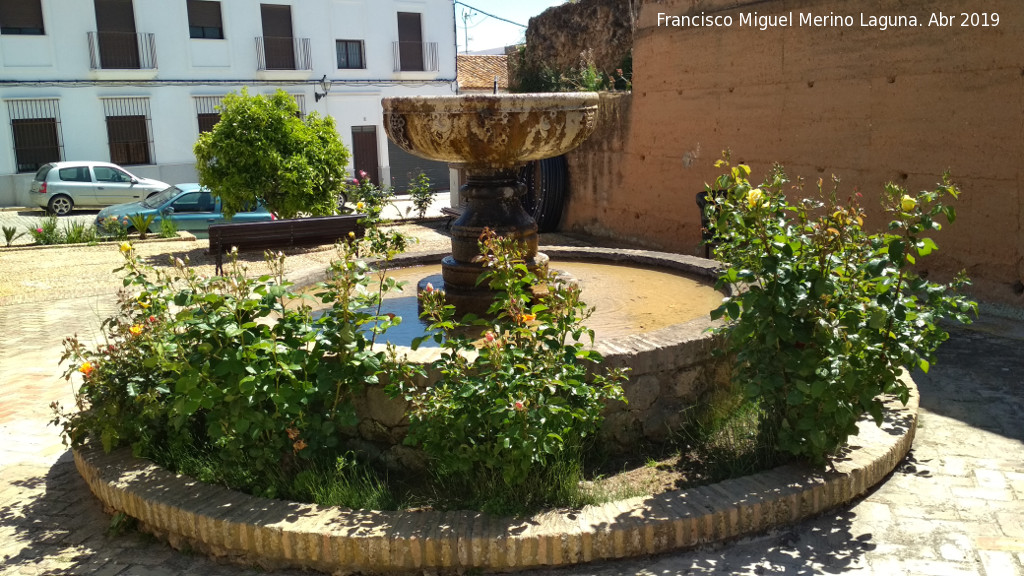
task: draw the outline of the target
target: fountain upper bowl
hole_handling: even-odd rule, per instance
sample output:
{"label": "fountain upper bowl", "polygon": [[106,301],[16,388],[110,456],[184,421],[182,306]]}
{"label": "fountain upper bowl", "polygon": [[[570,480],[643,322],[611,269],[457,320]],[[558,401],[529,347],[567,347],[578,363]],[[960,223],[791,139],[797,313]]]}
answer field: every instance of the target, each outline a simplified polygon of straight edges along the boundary
{"label": "fountain upper bowl", "polygon": [[510,169],[530,161],[561,155],[577,147],[592,133],[596,124],[599,96],[595,93],[566,93],[562,94],[515,94],[405,97],[386,98],[382,100],[385,128],[392,141],[405,150],[418,156],[471,168],[488,169]]}

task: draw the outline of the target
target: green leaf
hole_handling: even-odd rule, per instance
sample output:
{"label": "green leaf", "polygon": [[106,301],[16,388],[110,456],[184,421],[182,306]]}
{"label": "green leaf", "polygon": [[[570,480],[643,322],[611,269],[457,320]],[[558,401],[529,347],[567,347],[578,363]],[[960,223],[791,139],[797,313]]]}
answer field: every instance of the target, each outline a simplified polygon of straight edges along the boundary
{"label": "green leaf", "polygon": [[932,251],[938,248],[935,242],[930,238],[921,238],[917,243],[917,250],[919,256],[925,256],[929,255]]}

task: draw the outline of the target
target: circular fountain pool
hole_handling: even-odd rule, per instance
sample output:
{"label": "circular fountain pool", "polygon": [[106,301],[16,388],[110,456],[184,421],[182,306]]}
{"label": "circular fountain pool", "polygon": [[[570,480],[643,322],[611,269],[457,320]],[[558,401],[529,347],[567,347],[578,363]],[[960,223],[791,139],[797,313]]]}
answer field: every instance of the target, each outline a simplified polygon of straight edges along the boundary
{"label": "circular fountain pool", "polygon": [[[622,264],[565,260],[551,262],[551,268],[575,280],[581,287],[583,300],[594,312],[583,324],[595,331],[595,341],[602,341],[657,330],[703,317],[722,302],[722,294],[705,281],[671,270],[649,266],[630,266]],[[384,300],[381,312],[394,314],[402,318],[402,323],[386,332],[387,341],[398,346],[409,346],[414,338],[424,335],[428,323],[419,318],[417,285],[427,279],[441,288],[441,268],[438,264],[391,269],[386,275],[405,285],[402,291],[389,293]],[[424,346],[432,345],[432,341],[424,341]]]}
{"label": "circular fountain pool", "polygon": [[[611,403],[606,410],[601,442],[611,452],[633,450],[638,442],[661,443],[684,424],[689,409],[707,402],[730,383],[727,359],[713,354],[720,338],[709,330],[714,325],[708,313],[720,303],[723,295],[713,288],[717,263],[692,256],[645,251],[596,248],[544,247],[557,268],[571,273],[582,285],[584,301],[597,310],[585,324],[595,330],[595,349],[604,356],[604,366],[629,368],[629,379],[624,388],[628,403]],[[402,442],[407,426],[405,401],[388,397],[380,387],[370,387],[355,401],[360,422],[350,433],[363,442],[367,452],[379,454],[384,461],[403,467],[413,460]],[[392,295],[388,311],[402,316],[404,329],[388,333],[388,337],[410,361],[428,364],[438,358],[439,350],[422,347],[413,351],[406,345],[425,328],[417,319],[415,286],[422,278],[435,273],[445,251],[402,256],[392,264],[398,279],[408,281],[405,292]],[[428,386],[439,376],[429,372],[419,385]]]}

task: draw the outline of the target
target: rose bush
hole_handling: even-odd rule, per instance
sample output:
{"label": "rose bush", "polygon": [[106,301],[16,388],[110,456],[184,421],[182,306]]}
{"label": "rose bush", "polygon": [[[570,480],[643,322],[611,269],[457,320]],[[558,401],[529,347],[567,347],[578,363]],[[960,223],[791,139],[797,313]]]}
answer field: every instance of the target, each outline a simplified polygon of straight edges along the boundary
{"label": "rose bush", "polygon": [[900,376],[907,369],[930,369],[937,347],[949,337],[939,324],[941,317],[967,322],[977,306],[957,291],[969,282],[961,273],[948,285],[927,281],[914,272],[915,258],[928,256],[938,248],[928,233],[941,229],[940,220],[953,223],[956,210],[944,202],[960,193],[946,174],[936,189],[913,194],[894,184],[886,185],[883,204],[891,219],[885,232],[869,233],[864,228],[865,214],[855,197],[839,201],[837,184],[827,191],[819,179],[817,199],[788,200],[787,178],[777,166],[759,187],[749,182],[750,168],[739,164],[717,180],[714,188],[725,194],[709,194],[707,213],[715,234],[715,257],[726,264],[717,285],[739,289],[736,296],[727,300],[711,315],[727,319],[728,351],[736,357],[735,381],[762,404],[761,431],[781,450],[823,465],[857,430],[858,422],[868,413],[879,424],[882,419],[882,394],[892,394],[906,402],[910,391]]}
{"label": "rose bush", "polygon": [[120,294],[118,312],[103,323],[104,344],[91,347],[72,337],[65,341],[66,378],[80,373],[83,382],[76,395],[76,411],[68,414],[55,407],[67,441],[77,446],[88,439],[99,442],[106,451],[124,445],[173,469],[181,463],[172,460],[184,450],[212,461],[208,480],[267,496],[288,494],[291,480],[310,468],[332,469],[347,452],[338,430],[356,423],[351,399],[362,387],[374,384],[384,371],[399,376],[404,370],[391,348],[373,347],[376,337],[401,319],[379,314],[381,292],[396,288],[394,280],[376,282],[377,274],[357,253],[369,249],[357,242],[340,244],[328,278],[314,289],[315,298],[328,306],[321,316],[314,319],[308,297],[295,292],[284,276],[284,256],[267,254],[272,273],[253,279],[235,257],[225,276],[202,277],[177,258],[169,272],[156,270],[140,261],[130,243],[120,245],[124,256],[125,290]]}
{"label": "rose bush", "polygon": [[[560,483],[575,485],[581,477],[583,449],[593,440],[600,426],[605,402],[623,399],[624,370],[587,370],[601,362],[601,355],[585,345],[593,343],[593,332],[582,324],[590,313],[580,298],[580,287],[560,281],[545,269],[533,273],[525,264],[523,251],[516,241],[486,231],[480,241],[482,259],[487,268],[482,278],[497,295],[489,311],[492,320],[476,319],[469,315],[459,323],[443,292],[429,285],[422,295],[423,315],[431,321],[432,338],[444,349],[435,366],[443,378],[424,389],[411,385],[393,385],[389,390],[394,396],[403,395],[411,404],[408,443],[422,447],[430,458],[435,472],[445,483],[453,483],[486,501],[497,492],[513,495],[525,507],[553,504],[549,487]],[[547,293],[534,298],[530,288],[537,284],[546,285]]]}

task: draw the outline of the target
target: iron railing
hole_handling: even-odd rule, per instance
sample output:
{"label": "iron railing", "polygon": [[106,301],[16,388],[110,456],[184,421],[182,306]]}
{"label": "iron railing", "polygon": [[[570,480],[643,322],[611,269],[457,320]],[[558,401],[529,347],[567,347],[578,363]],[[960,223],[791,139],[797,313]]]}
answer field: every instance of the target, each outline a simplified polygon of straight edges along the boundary
{"label": "iron railing", "polygon": [[309,38],[276,37],[260,36],[256,38],[257,58],[257,70],[312,70],[310,44]]}
{"label": "iron railing", "polygon": [[423,42],[393,41],[394,67],[394,72],[407,71],[423,71],[434,72],[438,71],[437,42]]}
{"label": "iron railing", "polygon": [[103,69],[157,69],[157,58],[155,44],[155,34],[149,33],[101,32],[91,31],[87,33],[90,58],[90,68],[94,70]]}

